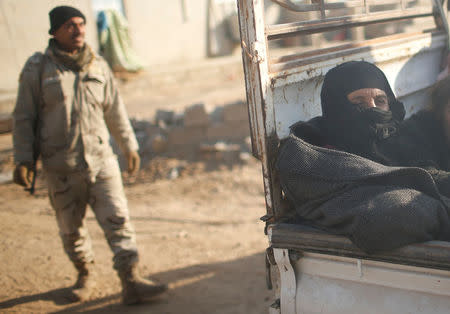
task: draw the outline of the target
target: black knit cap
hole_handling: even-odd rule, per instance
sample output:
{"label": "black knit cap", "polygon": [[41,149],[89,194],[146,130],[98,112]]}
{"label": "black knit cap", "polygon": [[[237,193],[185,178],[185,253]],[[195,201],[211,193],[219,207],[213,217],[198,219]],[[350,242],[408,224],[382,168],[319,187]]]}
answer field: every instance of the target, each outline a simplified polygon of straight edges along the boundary
{"label": "black knit cap", "polygon": [[49,31],[50,36],[51,35],[61,27],[65,22],[73,17],[81,17],[86,23],[86,19],[83,13],[77,9],[73,7],[67,6],[60,6],[53,8],[49,13],[50,23],[51,27]]}

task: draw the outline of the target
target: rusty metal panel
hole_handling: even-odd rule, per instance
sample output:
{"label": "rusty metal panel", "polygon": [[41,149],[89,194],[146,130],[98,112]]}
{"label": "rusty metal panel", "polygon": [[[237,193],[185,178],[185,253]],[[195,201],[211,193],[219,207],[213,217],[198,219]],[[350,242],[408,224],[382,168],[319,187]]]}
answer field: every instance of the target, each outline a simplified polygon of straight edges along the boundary
{"label": "rusty metal panel", "polygon": [[296,250],[313,252],[381,261],[423,267],[450,270],[450,242],[433,241],[405,246],[396,250],[375,254],[369,254],[365,253],[359,249],[346,237],[329,234],[322,231],[301,225],[285,224],[278,224],[269,226],[270,243],[273,248],[286,248]]}
{"label": "rusty metal panel", "polygon": [[401,10],[368,14],[330,18],[319,20],[307,21],[285,24],[271,25],[266,27],[266,32],[269,40],[281,38],[298,34],[310,34],[324,32],[337,29],[369,25],[376,23],[381,23],[397,21],[432,16],[432,7],[428,8],[422,8]]}
{"label": "rusty metal panel", "polygon": [[[352,18],[343,19],[327,17],[325,7],[331,5],[339,6],[343,1],[310,0],[311,5],[322,13],[319,22],[313,21],[298,22],[293,24],[268,26],[264,19],[264,0],[238,0],[238,4],[242,51],[253,152],[261,160],[267,214],[262,218],[266,223],[266,229],[272,246],[288,252],[304,252],[305,256],[313,254],[335,258],[345,258],[374,263],[385,263],[397,267],[411,267],[402,264],[426,267],[426,271],[442,272],[441,269],[450,270],[449,258],[450,248],[448,244],[437,242],[408,246],[396,251],[370,256],[360,251],[346,238],[301,229],[300,225],[278,225],[285,209],[277,171],[274,166],[280,141],[289,134],[289,126],[300,120],[306,120],[321,114],[320,89],[326,72],[340,63],[352,60],[364,60],[375,63],[383,70],[395,93],[404,103],[409,115],[427,104],[429,86],[433,84],[440,69],[440,63],[448,45],[447,35],[442,26],[438,27],[431,31],[392,35],[369,40],[364,40],[321,49],[273,58],[269,58],[269,41],[274,38],[281,38],[300,32],[322,32],[327,30],[404,18],[411,19],[425,14],[430,15],[431,11],[413,11],[409,8],[410,4],[423,1],[399,0],[394,15],[389,16],[385,13],[370,12],[370,6],[374,4],[390,4],[394,1],[386,1],[360,0],[367,14],[363,16],[354,14]],[[281,313],[287,304],[280,295]],[[349,4],[361,6],[358,1],[345,1]],[[437,0],[430,0],[429,5]],[[291,2],[280,0],[275,2]]]}
{"label": "rusty metal panel", "polygon": [[260,28],[263,27],[262,1],[243,0],[238,2],[239,19],[241,36],[242,55],[245,75],[247,98],[254,155],[261,160],[265,154],[265,136],[264,113],[263,113],[265,98],[265,90],[264,83],[268,76],[268,72],[266,60],[265,38]]}
{"label": "rusty metal panel", "polygon": [[269,87],[269,82],[267,50],[267,44],[264,29],[264,16],[263,12],[264,8],[262,0],[239,0],[238,5],[241,36],[241,42],[243,61],[245,73],[247,97],[249,112],[252,140],[252,145],[254,149],[254,154],[260,159],[262,166],[265,194],[267,212],[266,221],[273,221],[275,214],[273,208],[278,205],[274,201],[274,199],[280,200],[281,190],[273,170],[273,160],[277,145],[271,93],[272,91]]}
{"label": "rusty metal panel", "polygon": [[[296,12],[305,12],[327,10],[336,10],[348,8],[365,7],[373,5],[397,5],[402,8],[407,8],[408,6],[416,4],[417,0],[349,0],[345,1],[339,0],[311,0],[311,3],[299,3],[300,1],[293,2],[292,0],[270,0],[273,2],[288,10]],[[302,2],[310,2],[304,0]]]}
{"label": "rusty metal panel", "polygon": [[428,104],[427,96],[424,92],[432,85],[439,72],[440,62],[446,42],[443,34],[434,36],[427,34],[402,42],[376,45],[370,49],[356,50],[355,52],[349,51],[342,55],[330,54],[315,63],[308,64],[285,71],[271,73],[271,87],[273,91],[273,97],[277,135],[280,139],[289,135],[289,126],[300,120],[304,121],[321,114],[320,101],[320,91],[324,74],[337,64],[350,60],[364,60],[375,63],[384,71],[397,97],[404,102],[408,116]]}
{"label": "rusty metal panel", "polygon": [[[299,27],[300,24],[268,27],[264,20],[264,0],[238,0],[242,53],[244,68],[252,143],[254,155],[261,160],[267,211],[264,221],[273,222],[281,215],[282,194],[274,164],[280,140],[289,134],[289,126],[300,120],[307,120],[320,114],[320,90],[324,74],[330,69],[340,63],[351,60],[364,60],[375,63],[384,71],[396,94],[405,103],[408,114],[416,111],[426,103],[426,92],[437,75],[443,50],[446,46],[446,36],[442,31],[406,34],[401,34],[333,47],[302,54],[284,56],[269,60],[268,42],[272,36],[294,31],[290,27]],[[386,22],[386,12],[378,13],[374,12],[357,22]],[[399,17],[412,12],[408,11],[409,1],[398,1],[399,7],[406,9]],[[348,17],[347,23],[358,21]],[[305,21],[302,26],[314,27]],[[373,2],[364,1],[366,7]],[[339,2],[326,2],[333,5]],[[355,4],[353,0],[347,4]]]}
{"label": "rusty metal panel", "polygon": [[[364,7],[364,0],[348,1],[337,1],[333,2],[328,1],[328,2],[323,1],[317,2],[319,1],[311,1],[311,4],[302,4],[294,3],[288,0],[270,0],[275,3],[276,3],[285,8],[292,11],[297,12],[304,12],[317,11],[330,10],[359,7]],[[393,0],[389,0],[390,4]],[[398,0],[394,2],[398,2]]]}
{"label": "rusty metal panel", "polygon": [[433,33],[428,32],[426,33],[400,34],[388,36],[356,43],[351,43],[328,48],[320,49],[310,52],[283,56],[270,59],[269,68],[273,76],[285,77],[292,73],[297,73],[302,71],[305,65],[316,64],[335,58],[346,58],[350,55],[364,54],[375,50],[379,50],[384,47],[390,49],[389,54],[399,56],[398,49],[392,50],[393,47],[398,48],[403,45],[401,52],[404,57],[412,57],[411,51],[419,51],[414,47],[419,47],[419,50],[431,45],[431,42],[440,42],[445,41],[445,33],[437,31]]}

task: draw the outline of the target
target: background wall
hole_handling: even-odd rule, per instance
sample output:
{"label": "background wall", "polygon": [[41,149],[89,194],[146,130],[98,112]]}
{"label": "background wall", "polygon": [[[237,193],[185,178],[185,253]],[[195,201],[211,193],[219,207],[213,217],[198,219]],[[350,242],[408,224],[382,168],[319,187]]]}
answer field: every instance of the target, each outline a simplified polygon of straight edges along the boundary
{"label": "background wall", "polygon": [[60,5],[70,5],[79,9],[85,14],[87,21],[87,33],[86,38],[88,43],[97,49],[97,33],[95,20],[92,12],[90,0],[65,1],[49,0],[0,0],[0,37],[1,41],[0,50],[0,59],[2,75],[0,77],[0,93],[15,92],[20,71],[28,57],[32,55],[35,51],[43,51],[46,47],[50,37],[48,31],[50,27],[48,13],[53,7]]}
{"label": "background wall", "polygon": [[[144,62],[146,66],[163,65],[174,63],[193,62],[206,59],[210,56],[227,55],[239,48],[238,42],[232,41],[227,33],[229,28],[226,19],[237,23],[235,0],[171,0],[167,1],[143,0],[0,0],[0,38],[2,42],[0,49],[0,63],[3,74],[0,78],[0,108],[3,98],[12,98],[8,93],[14,93],[17,88],[17,81],[20,71],[28,57],[36,51],[43,51],[47,45],[49,24],[48,12],[57,5],[69,5],[79,8],[87,17],[87,41],[94,49],[98,50],[98,43],[96,23],[96,14],[102,9],[115,8],[123,12],[129,22],[129,35],[136,53]],[[236,28],[237,24],[231,23]]]}
{"label": "background wall", "polygon": [[136,52],[148,65],[157,64],[161,64],[199,59],[206,57],[207,46],[207,12],[208,0],[173,0],[165,1],[163,6],[160,1],[136,0],[124,0],[124,5],[125,13],[129,23],[129,30],[133,46]]}

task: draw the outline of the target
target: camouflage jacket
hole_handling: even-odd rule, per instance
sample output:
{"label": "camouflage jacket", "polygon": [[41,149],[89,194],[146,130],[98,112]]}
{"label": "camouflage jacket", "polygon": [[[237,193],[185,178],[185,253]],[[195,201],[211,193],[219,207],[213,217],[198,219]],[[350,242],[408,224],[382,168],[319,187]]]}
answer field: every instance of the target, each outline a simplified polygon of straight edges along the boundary
{"label": "camouflage jacket", "polygon": [[18,95],[13,115],[14,121],[13,139],[14,145],[14,157],[16,163],[33,162],[33,143],[37,138],[37,145],[45,169],[52,171],[70,172],[88,169],[94,172],[100,168],[105,158],[113,156],[113,152],[110,143],[110,132],[123,152],[134,151],[138,150],[138,144],[128,118],[125,106],[120,96],[111,71],[104,59],[96,55],[86,70],[79,72],[72,71],[57,61],[48,47],[45,54],[36,53],[27,60],[20,76]]}

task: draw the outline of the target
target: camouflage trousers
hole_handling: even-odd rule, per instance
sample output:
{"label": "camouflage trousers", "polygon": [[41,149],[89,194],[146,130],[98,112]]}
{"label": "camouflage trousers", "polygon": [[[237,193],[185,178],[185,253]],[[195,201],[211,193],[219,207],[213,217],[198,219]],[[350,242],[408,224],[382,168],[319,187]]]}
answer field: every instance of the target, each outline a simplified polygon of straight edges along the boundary
{"label": "camouflage trousers", "polygon": [[113,259],[114,268],[118,270],[136,263],[138,256],[137,252],[135,232],[130,222],[126,196],[124,192],[121,175],[116,157],[106,159],[103,166],[95,176],[86,172],[78,172],[67,174],[51,172],[47,171],[48,192],[51,205],[55,211],[60,234],[65,251],[77,269],[84,264],[93,262],[94,258],[91,245],[91,240],[86,225],[86,215],[87,205],[90,205],[114,255]]}

